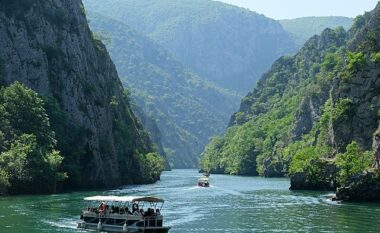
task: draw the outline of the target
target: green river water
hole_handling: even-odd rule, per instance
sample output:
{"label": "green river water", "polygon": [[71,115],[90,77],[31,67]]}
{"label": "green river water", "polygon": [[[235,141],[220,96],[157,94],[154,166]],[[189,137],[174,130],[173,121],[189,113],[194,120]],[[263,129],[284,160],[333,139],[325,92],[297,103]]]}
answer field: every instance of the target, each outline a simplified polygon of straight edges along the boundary
{"label": "green river water", "polygon": [[320,192],[295,192],[289,191],[289,180],[285,178],[277,179],[268,179],[257,177],[243,177],[220,175],[210,175],[211,188],[197,188],[196,182],[199,175],[196,170],[175,170],[162,173],[161,181],[151,185],[130,186],[119,189],[102,192],[78,192],[54,195],[40,196],[21,196],[0,198],[0,233],[21,232],[35,233],[44,232],[87,232],[76,229],[76,225],[83,205],[82,199],[86,196],[108,194],[133,195],[152,195],[160,197],[166,200],[164,208],[162,212],[165,217],[165,225],[172,226],[170,233],[224,232],[228,233],[241,232],[380,232],[380,204],[361,203],[357,204],[348,203],[340,204],[330,201],[327,196],[332,193]]}

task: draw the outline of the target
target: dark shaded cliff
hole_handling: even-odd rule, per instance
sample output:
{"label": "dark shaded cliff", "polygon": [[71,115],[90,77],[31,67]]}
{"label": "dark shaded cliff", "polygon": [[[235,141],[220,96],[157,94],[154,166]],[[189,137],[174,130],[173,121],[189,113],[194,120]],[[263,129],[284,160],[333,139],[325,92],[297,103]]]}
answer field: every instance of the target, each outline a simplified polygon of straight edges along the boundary
{"label": "dark shaded cliff", "polygon": [[[52,110],[56,101],[57,105],[56,113],[61,111],[65,117],[61,120],[51,119],[52,128],[57,134],[58,146],[65,158],[63,168],[68,172],[69,178],[64,185],[66,188],[109,187],[123,184],[153,182],[159,178],[157,174],[149,176],[146,170],[146,154],[153,151],[152,145],[147,133],[143,129],[131,109],[128,98],[125,94],[114,65],[101,41],[97,40],[89,29],[81,1],[73,0],[57,0],[15,1],[1,0],[0,5],[0,52],[1,82],[9,84],[17,80],[23,83],[48,99],[52,100]],[[71,142],[75,144],[74,150],[69,151]],[[51,112],[49,117],[54,118]]]}

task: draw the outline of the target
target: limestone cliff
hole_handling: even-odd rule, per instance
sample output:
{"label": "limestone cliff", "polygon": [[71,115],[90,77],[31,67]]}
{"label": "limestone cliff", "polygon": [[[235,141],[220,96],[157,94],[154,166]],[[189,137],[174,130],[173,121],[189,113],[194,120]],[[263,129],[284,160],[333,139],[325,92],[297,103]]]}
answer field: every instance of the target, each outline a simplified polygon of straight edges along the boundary
{"label": "limestone cliff", "polygon": [[80,174],[68,174],[76,177],[77,181],[69,181],[69,186],[82,187],[103,187],[131,183],[152,182],[159,177],[144,177],[140,160],[143,155],[153,150],[150,140],[131,110],[127,97],[123,93],[123,89],[116,70],[104,46],[92,33],[89,29],[81,0],[0,0],[0,56],[1,78],[3,83],[9,84],[17,80],[25,84],[42,95],[52,97],[56,99],[61,110],[65,112],[72,128],[81,128],[83,133],[81,137],[83,149],[81,153],[74,155],[67,155],[73,162],[72,166],[79,166]]}
{"label": "limestone cliff", "polygon": [[[373,136],[379,125],[380,95],[380,67],[380,3],[374,10],[356,18],[353,27],[347,32],[342,28],[324,30],[321,35],[311,37],[295,56],[286,56],[278,59],[267,73],[262,76],[255,89],[242,99],[240,110],[232,116],[229,127],[226,134],[211,141],[203,154],[202,166],[206,168],[223,168],[225,173],[236,174],[253,174],[255,169],[262,176],[282,176],[288,174],[294,175],[291,188],[333,189],[353,172],[358,172],[353,168],[342,175],[342,164],[349,163],[345,158],[363,156],[362,160],[353,166],[361,171],[373,160],[372,155]],[[350,152],[347,147],[355,148],[355,152]]]}

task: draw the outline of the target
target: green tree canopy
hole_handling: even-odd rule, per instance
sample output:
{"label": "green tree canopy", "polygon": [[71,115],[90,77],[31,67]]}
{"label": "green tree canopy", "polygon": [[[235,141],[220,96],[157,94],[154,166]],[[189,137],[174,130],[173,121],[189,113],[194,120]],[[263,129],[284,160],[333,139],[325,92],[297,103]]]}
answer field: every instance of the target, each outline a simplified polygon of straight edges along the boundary
{"label": "green tree canopy", "polygon": [[16,82],[8,87],[3,87],[0,92],[0,174],[1,174],[0,185],[8,187],[10,193],[47,193],[54,192],[56,187],[56,183],[66,178],[66,174],[59,171],[63,158],[58,151],[54,150],[56,143],[53,132],[50,127],[49,119],[44,107],[44,103],[42,99],[37,93],[18,82]]}

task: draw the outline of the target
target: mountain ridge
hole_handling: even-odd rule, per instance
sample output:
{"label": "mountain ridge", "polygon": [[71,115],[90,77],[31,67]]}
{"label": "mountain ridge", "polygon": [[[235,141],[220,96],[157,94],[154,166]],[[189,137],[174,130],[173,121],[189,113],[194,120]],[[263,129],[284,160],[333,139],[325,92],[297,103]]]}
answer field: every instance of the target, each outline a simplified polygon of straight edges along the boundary
{"label": "mountain ridge", "polygon": [[211,81],[226,89],[236,91],[240,94],[244,94],[254,85],[261,73],[265,71],[274,60],[283,54],[295,52],[295,47],[288,34],[277,21],[267,18],[262,15],[234,6],[219,2],[198,0],[194,1],[187,0],[181,1],[166,0],[152,1],[125,1],[110,0],[106,1],[84,1],[89,11],[99,12],[117,20],[124,22],[142,34],[146,35],[171,53],[185,66],[196,73],[203,79]]}
{"label": "mountain ridge", "polygon": [[[91,26],[95,31],[102,32],[109,36],[106,42],[124,84],[130,88],[135,105],[156,121],[162,135],[162,143],[172,165],[180,168],[193,167],[198,167],[198,157],[209,137],[222,132],[231,112],[235,111],[238,106],[234,103],[240,97],[201,79],[186,69],[166,51],[158,45],[121,22],[88,10]],[[149,130],[154,136],[155,132],[154,127]]]}

